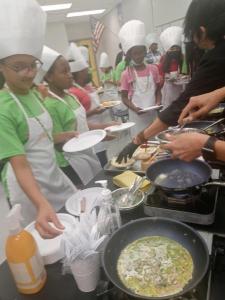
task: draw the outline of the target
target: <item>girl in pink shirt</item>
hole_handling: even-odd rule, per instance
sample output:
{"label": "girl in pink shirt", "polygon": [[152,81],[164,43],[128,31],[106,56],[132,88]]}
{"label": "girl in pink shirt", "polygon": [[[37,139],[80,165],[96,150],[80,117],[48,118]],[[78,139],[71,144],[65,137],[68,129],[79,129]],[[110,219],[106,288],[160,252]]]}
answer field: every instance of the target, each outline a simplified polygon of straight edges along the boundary
{"label": "girl in pink shirt", "polygon": [[133,137],[134,136],[149,125],[153,121],[156,116],[155,111],[142,112],[142,110],[155,105],[160,105],[161,100],[160,83],[160,79],[159,72],[157,66],[153,65],[146,65],[144,60],[146,53],[146,46],[134,46],[126,53],[130,58],[131,62],[129,67],[123,72],[121,82],[121,91],[122,99],[124,103],[129,109],[129,120],[135,122],[136,124],[132,129],[131,133]]}

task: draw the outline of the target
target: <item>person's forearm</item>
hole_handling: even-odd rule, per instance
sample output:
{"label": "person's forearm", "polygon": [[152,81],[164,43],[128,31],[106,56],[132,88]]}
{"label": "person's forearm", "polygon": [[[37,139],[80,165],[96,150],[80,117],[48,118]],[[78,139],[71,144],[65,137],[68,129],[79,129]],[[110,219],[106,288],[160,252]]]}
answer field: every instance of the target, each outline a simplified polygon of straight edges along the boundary
{"label": "person's forearm", "polygon": [[100,129],[104,129],[105,127],[103,123],[99,123],[95,122],[96,123],[88,122],[88,126],[90,130]]}
{"label": "person's forearm", "polygon": [[24,154],[19,156],[11,157],[10,162],[15,173],[16,178],[21,188],[37,209],[41,207],[43,204],[47,202],[47,200],[41,192],[37,182],[34,177],[32,171],[28,162]]}
{"label": "person's forearm", "polygon": [[225,161],[225,141],[217,140],[219,141],[216,141],[214,148],[215,148],[216,158],[218,160]]}
{"label": "person's forearm", "polygon": [[90,110],[86,112],[87,117],[89,117],[96,114],[96,110],[94,109],[92,110]]}
{"label": "person's forearm", "polygon": [[126,94],[125,96],[123,92],[122,91],[122,100],[125,105],[130,109],[134,111],[136,111],[136,107],[131,100],[128,99],[128,95]]}
{"label": "person's forearm", "polygon": [[164,123],[158,118],[151,124],[151,125],[144,130],[144,138],[147,139],[148,139],[154,136],[160,132],[167,129],[168,127],[168,125]]}
{"label": "person's forearm", "polygon": [[156,104],[156,105],[160,105],[161,103],[162,96],[161,91],[162,90],[158,87],[155,94],[156,98],[156,102],[155,100]]}
{"label": "person's forearm", "polygon": [[121,122],[110,121],[112,122],[98,123],[94,123],[88,122],[88,126],[90,130],[100,129],[104,129],[111,126],[115,125],[119,125],[120,123]]}
{"label": "person's forearm", "polygon": [[211,95],[214,99],[216,104],[217,104],[221,102],[225,99],[225,87],[218,89],[212,92],[211,91]]}
{"label": "person's forearm", "polygon": [[64,143],[70,139],[77,136],[79,134],[75,131],[65,131],[67,132],[56,133],[58,134],[53,134],[53,138],[54,144],[60,144]]}

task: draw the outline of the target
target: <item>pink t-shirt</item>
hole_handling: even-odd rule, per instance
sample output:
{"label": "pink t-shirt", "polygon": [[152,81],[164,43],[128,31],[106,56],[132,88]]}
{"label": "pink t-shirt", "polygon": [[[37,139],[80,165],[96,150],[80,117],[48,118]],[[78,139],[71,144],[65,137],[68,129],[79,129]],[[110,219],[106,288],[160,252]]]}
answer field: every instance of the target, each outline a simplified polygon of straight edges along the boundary
{"label": "pink t-shirt", "polygon": [[[135,80],[135,76],[133,67],[128,67],[122,74],[121,81],[121,85],[120,89],[121,91],[123,90],[128,91],[128,95],[129,99],[131,99],[133,95],[134,91],[133,83]],[[160,84],[160,77],[158,67],[154,65],[148,64],[145,69],[141,70],[136,70],[137,76],[140,77],[146,77],[150,75],[152,75],[154,83],[157,85]]]}

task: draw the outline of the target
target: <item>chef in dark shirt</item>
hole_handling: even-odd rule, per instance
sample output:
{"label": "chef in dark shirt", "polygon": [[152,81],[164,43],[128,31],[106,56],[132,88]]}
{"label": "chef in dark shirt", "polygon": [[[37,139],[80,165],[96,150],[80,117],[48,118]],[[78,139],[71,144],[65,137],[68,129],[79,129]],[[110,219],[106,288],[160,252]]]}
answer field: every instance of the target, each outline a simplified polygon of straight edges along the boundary
{"label": "chef in dark shirt", "polygon": [[186,87],[185,91],[166,109],[161,112],[156,120],[151,125],[136,136],[131,143],[126,146],[119,155],[117,161],[119,162],[128,157],[131,157],[137,147],[151,137],[166,129],[170,126],[176,125],[180,114],[192,96],[197,96],[217,89],[225,85],[225,12],[225,0],[193,0],[190,5],[187,12],[184,23],[184,34],[186,39],[194,41],[198,47],[206,51],[201,60],[199,66],[190,82]]}

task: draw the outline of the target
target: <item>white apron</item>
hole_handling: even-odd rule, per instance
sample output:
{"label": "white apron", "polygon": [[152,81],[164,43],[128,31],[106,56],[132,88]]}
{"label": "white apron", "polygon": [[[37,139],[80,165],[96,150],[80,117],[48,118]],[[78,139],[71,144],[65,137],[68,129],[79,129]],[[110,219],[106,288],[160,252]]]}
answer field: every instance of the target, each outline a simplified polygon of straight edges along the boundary
{"label": "white apron", "polygon": [[167,108],[171,103],[177,99],[182,92],[183,91],[183,87],[180,85],[175,85],[174,83],[167,80],[165,80],[162,90],[162,101],[163,109]]}
{"label": "white apron", "polygon": [[[52,121],[48,113],[41,103],[37,100],[43,111],[43,113],[37,117],[29,117],[19,100],[13,93],[10,93],[12,97],[22,111],[27,121],[29,132],[29,137],[24,147],[25,147],[26,157],[31,167],[34,177],[38,183],[42,193],[53,207],[57,211],[63,207],[67,199],[75,193],[77,189],[69,179],[60,169],[57,165],[56,160],[53,141],[51,141]],[[8,163],[6,177],[8,191],[11,204],[20,203],[22,207],[23,225],[26,225],[35,219],[37,212],[35,207],[23,191],[18,182],[12,167],[10,163]]]}
{"label": "white apron", "polygon": [[[144,108],[155,105],[155,96],[156,86],[154,82],[153,78],[151,74],[145,77],[138,77],[138,76],[135,69],[134,72],[135,76],[134,89],[134,93],[132,97],[132,101],[137,107]],[[140,132],[151,124],[154,120],[156,116],[156,112],[154,111],[147,112],[143,114],[139,115],[133,111],[134,110],[129,109],[129,120],[136,123],[136,125],[131,128],[131,136],[134,137]]]}
{"label": "white apron", "polygon": [[[104,92],[102,98],[104,101],[107,100],[118,100],[118,90],[117,86],[116,86],[113,84],[108,82],[104,82],[103,80],[104,88]],[[111,80],[113,80],[113,72],[111,69]]]}
{"label": "white apron", "polygon": [[[106,118],[108,118],[108,115],[103,115],[108,112],[107,111],[106,109],[106,112],[104,112],[100,114],[93,115],[89,117],[88,116],[88,120],[94,123],[102,123],[102,124],[106,122]],[[91,99],[91,105],[90,110],[96,109],[95,108],[100,106],[100,100],[98,95],[96,91],[89,93],[89,95]],[[105,142],[101,142],[94,146],[94,149],[95,153],[101,152],[106,150],[106,147]],[[108,121],[109,123],[109,120]]]}
{"label": "white apron", "polygon": [[[65,153],[64,151],[64,156],[67,160],[72,168],[74,169],[84,185],[85,185],[95,177],[101,170],[102,169],[98,159],[96,155],[93,151],[93,149],[88,149],[86,150],[81,151],[83,152],[71,153]],[[77,109],[73,110],[69,104],[62,98],[50,91],[49,93],[56,98],[72,109],[76,119],[77,123],[77,130],[80,134],[81,133],[89,131],[89,130],[86,117],[86,113],[84,108],[80,102],[76,99],[74,97],[74,101],[77,101],[80,105]]]}
{"label": "white apron", "polygon": [[[121,101],[121,103],[120,104],[115,106],[110,109],[115,114],[118,112],[122,112],[127,110],[127,108],[123,102],[121,100],[121,95],[119,95],[118,91],[118,87],[110,83],[104,83],[104,92],[101,98],[102,101],[111,100]],[[113,121],[113,116],[112,119]]]}

